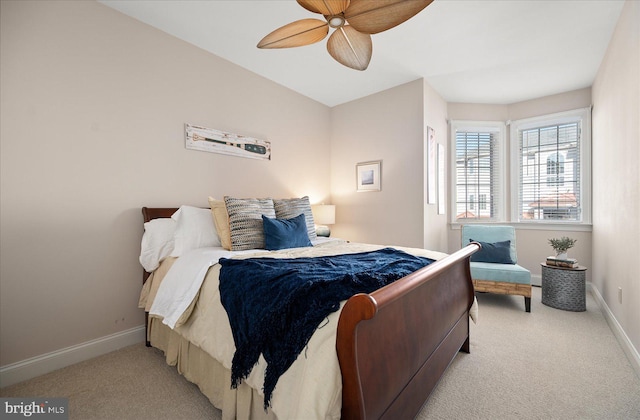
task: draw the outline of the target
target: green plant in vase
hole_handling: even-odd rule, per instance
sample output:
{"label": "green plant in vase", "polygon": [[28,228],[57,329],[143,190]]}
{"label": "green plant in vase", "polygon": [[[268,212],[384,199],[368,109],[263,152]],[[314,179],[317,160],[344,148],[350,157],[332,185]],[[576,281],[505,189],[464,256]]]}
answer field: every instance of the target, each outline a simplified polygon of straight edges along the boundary
{"label": "green plant in vase", "polygon": [[563,237],[559,238],[555,238],[549,239],[549,243],[556,253],[556,257],[562,259],[567,259],[567,251],[574,246],[577,240],[572,238],[567,237]]}

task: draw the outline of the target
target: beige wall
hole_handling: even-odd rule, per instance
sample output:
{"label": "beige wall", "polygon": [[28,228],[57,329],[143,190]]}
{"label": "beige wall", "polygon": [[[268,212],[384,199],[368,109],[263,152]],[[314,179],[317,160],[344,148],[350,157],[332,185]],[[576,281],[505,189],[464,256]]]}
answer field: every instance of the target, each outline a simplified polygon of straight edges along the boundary
{"label": "beige wall", "polygon": [[[428,148],[426,126],[433,128],[435,133],[436,142],[444,147],[445,155],[444,181],[445,195],[445,214],[438,214],[438,198],[435,204],[424,204],[423,207],[424,218],[423,241],[422,247],[426,249],[438,250],[444,252],[448,251],[448,202],[446,193],[447,189],[448,159],[446,159],[448,148],[447,104],[442,98],[428,83],[424,82],[424,112],[425,142],[423,158],[424,162],[429,162],[428,155]],[[423,178],[428,181],[428,163],[423,164]],[[424,183],[424,202],[426,203],[428,195],[427,191],[428,187],[426,180]],[[440,178],[436,175],[436,186]],[[436,163],[436,174],[438,171],[438,167]],[[436,187],[436,195],[439,187]]]}
{"label": "beige wall", "polygon": [[[427,125],[432,123],[440,141],[446,141],[446,103],[422,79],[332,108],[331,163],[331,186],[333,203],[337,206],[336,224],[332,229],[332,235],[353,241],[383,244],[392,244],[446,250],[446,217],[436,215],[436,206],[423,204],[425,199],[424,164],[424,145]],[[382,188],[380,192],[356,192],[356,163],[382,159]]]}
{"label": "beige wall", "polygon": [[[207,205],[207,195],[263,196],[288,197],[309,194],[314,202],[329,197],[329,108],[92,1],[1,1],[1,139],[0,366],[143,325],[143,312],[137,308],[142,270],[137,260],[142,229],[141,206]],[[261,161],[188,150],[184,146],[184,122],[271,140],[273,151],[272,161]]]}
{"label": "beige wall", "polygon": [[[591,106],[591,88],[586,88],[578,90],[508,105],[462,104],[454,103],[448,104],[448,115],[450,120],[492,121],[507,121],[533,117]],[[578,259],[581,264],[591,268],[592,264],[591,233],[589,228],[557,231],[550,229],[531,228],[525,225],[516,225],[516,229],[518,256],[518,263],[531,271],[534,282],[538,283],[541,272],[540,264],[548,255],[552,255],[553,251],[548,243],[549,238],[561,236],[569,236],[578,240],[575,247],[570,250],[571,257]],[[452,226],[449,232],[449,252],[459,249],[461,237],[459,226]],[[509,132],[507,128],[507,146],[506,155],[510,157],[510,147]],[[587,280],[590,280],[591,270],[587,270]],[[511,168],[506,167],[508,174]],[[506,201],[510,200],[509,193]],[[507,191],[511,187],[507,184]]]}
{"label": "beige wall", "polygon": [[[636,349],[636,358],[640,348],[640,250],[640,168],[640,1],[627,1],[593,86],[593,193],[594,197],[593,220],[593,283]],[[622,304],[618,299],[618,287],[623,289]]]}
{"label": "beige wall", "polygon": [[[423,139],[422,114],[423,106],[422,81],[418,80],[357,100],[334,107],[331,111],[332,124],[331,143],[331,181],[332,200],[336,207],[336,224],[332,229],[332,235],[356,242],[363,242],[383,244],[395,243],[408,246],[420,246],[422,241],[422,167]],[[356,163],[382,160],[381,192],[356,192]],[[409,223],[397,223],[398,219]]]}

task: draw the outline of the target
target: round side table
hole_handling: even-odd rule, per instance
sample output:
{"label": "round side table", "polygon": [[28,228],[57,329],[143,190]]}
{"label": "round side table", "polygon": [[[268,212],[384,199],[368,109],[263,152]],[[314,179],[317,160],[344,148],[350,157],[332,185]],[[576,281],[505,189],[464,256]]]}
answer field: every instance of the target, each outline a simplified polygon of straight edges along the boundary
{"label": "round side table", "polygon": [[578,312],[586,310],[586,267],[580,266],[573,268],[568,268],[548,265],[545,263],[541,263],[542,269],[542,303],[548,306],[559,309]]}

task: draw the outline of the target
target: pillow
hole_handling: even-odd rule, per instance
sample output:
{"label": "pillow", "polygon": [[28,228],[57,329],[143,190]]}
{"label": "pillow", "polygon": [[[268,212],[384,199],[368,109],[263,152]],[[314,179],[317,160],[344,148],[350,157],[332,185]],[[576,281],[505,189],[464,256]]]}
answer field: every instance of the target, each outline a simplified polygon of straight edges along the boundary
{"label": "pillow", "polygon": [[277,219],[291,219],[301,214],[305,214],[305,220],[308,236],[310,240],[315,240],[317,237],[315,228],[315,224],[308,195],[301,198],[283,199],[273,199]]}
{"label": "pillow", "polygon": [[171,217],[176,221],[175,246],[171,256],[178,257],[190,250],[205,247],[220,247],[221,244],[216,231],[210,209],[188,206],[184,205]]}
{"label": "pillow", "polygon": [[170,218],[160,218],[144,223],[144,231],[141,242],[141,251],[139,259],[141,264],[147,272],[151,272],[158,268],[160,262],[171,254],[174,249],[174,237],[176,229],[176,222]]}
{"label": "pillow", "polygon": [[231,242],[229,222],[228,214],[226,208],[225,202],[222,200],[216,200],[212,197],[208,198],[216,230],[222,247],[228,250],[231,250]]}
{"label": "pillow", "polygon": [[473,240],[469,238],[469,242],[477,242],[481,244],[482,249],[471,255],[471,262],[481,262],[505,264],[514,264],[510,254],[510,246],[511,242],[510,240],[492,243]]}
{"label": "pillow", "polygon": [[291,219],[273,219],[262,215],[264,229],[265,241],[265,248],[268,250],[275,250],[291,248],[306,247],[312,246],[307,231],[306,218],[303,213]]}
{"label": "pillow", "polygon": [[245,199],[241,199],[225,196],[225,204],[229,218],[229,222],[231,243],[231,250],[235,251],[253,249],[264,249],[265,245],[262,215],[272,218],[276,218],[273,199],[257,199],[253,198]]}

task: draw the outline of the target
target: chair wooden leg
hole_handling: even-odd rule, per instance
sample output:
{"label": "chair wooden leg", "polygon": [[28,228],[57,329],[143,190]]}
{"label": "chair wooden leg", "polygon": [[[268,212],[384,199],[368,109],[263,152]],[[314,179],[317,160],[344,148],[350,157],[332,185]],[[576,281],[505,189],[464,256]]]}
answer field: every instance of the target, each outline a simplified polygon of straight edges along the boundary
{"label": "chair wooden leg", "polygon": [[525,308],[526,312],[531,312],[531,297],[524,297],[525,303]]}

